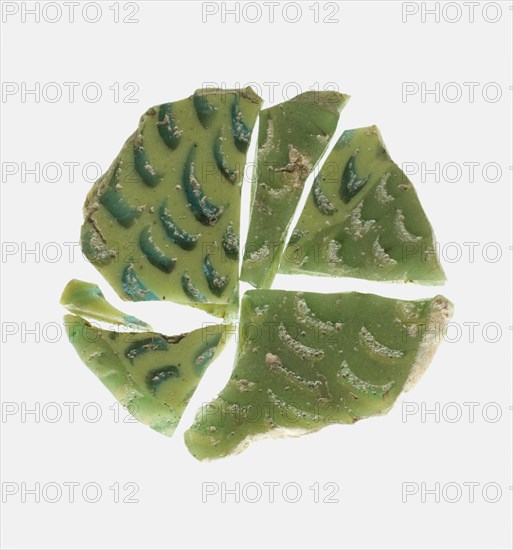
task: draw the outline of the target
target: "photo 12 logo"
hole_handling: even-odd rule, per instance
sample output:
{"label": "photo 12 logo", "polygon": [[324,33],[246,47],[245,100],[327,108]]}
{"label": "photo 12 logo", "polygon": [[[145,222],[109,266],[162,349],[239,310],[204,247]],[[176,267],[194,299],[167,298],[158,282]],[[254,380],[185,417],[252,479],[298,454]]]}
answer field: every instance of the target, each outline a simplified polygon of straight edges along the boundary
{"label": "photo 12 logo", "polygon": [[45,23],[49,24],[82,22],[93,24],[103,21],[112,23],[135,24],[139,23],[140,3],[136,2],[81,2],[77,1],[47,2],[1,1],[0,6],[2,23]]}
{"label": "photo 12 logo", "polygon": [[[442,162],[436,161],[431,163],[424,161],[405,161],[401,163],[401,168],[407,177],[415,177],[415,179],[423,183],[457,183],[461,182],[466,183],[496,183],[500,181],[503,175],[505,169],[499,162],[493,161],[482,162],[481,161],[450,161]],[[513,166],[509,166],[508,169],[513,171]]]}
{"label": "photo 12 logo", "polygon": [[[241,91],[248,87],[252,88],[262,99],[272,103],[286,101],[294,101],[297,96],[306,92],[315,92],[311,95],[316,102],[321,96],[316,94],[323,93],[323,103],[331,101],[336,104],[339,100],[338,94],[340,91],[338,83],[332,81],[324,82],[313,82],[307,85],[301,84],[295,81],[266,81],[260,82],[252,81],[243,83],[239,82],[233,82],[229,83],[224,81],[220,82],[204,81],[200,88],[226,91],[235,89]],[[203,163],[208,167],[210,163]]]}
{"label": "photo 12 logo", "polygon": [[7,161],[2,162],[0,166],[2,184],[9,183],[15,184],[22,183],[46,183],[51,184],[62,183],[93,183],[98,180],[104,171],[99,163],[92,161],[88,162],[72,161],[55,161],[42,162],[36,161],[31,162],[23,161],[19,162]]}
{"label": "photo 12 logo", "polygon": [[22,504],[33,503],[37,504],[44,503],[50,504],[61,503],[71,503],[82,502],[90,504],[101,502],[110,502],[128,504],[139,504],[138,494],[140,489],[139,484],[132,482],[123,483],[117,482],[107,485],[94,481],[83,482],[75,481],[65,481],[61,482],[53,481],[44,482],[12,481],[5,481],[0,484],[2,503],[17,502]]}
{"label": "photo 12 logo", "polygon": [[48,103],[53,104],[63,102],[72,104],[80,102],[91,103],[97,103],[103,100],[115,103],[139,103],[137,96],[139,92],[139,85],[135,82],[125,82],[103,83],[91,81],[85,83],[76,81],[70,82],[58,82],[54,81],[44,82],[35,81],[29,82],[3,81],[1,87],[1,102],[6,103],[16,101],[23,103]]}
{"label": "photo 12 logo", "polygon": [[437,481],[432,483],[424,481],[420,482],[414,481],[402,482],[402,502],[405,504],[413,502],[425,504],[428,503],[446,503],[450,504],[461,503],[471,504],[477,502],[482,502],[492,504],[499,502],[503,495],[504,491],[502,485],[494,481],[490,481],[485,483],[474,481],[464,481],[462,482],[450,481],[443,483]]}
{"label": "photo 12 logo", "polygon": [[209,481],[202,483],[201,498],[202,503],[247,503],[252,504],[261,502],[270,503],[278,502],[283,503],[295,504],[301,501],[307,501],[315,503],[336,504],[340,502],[339,494],[341,489],[337,482],[328,482],[324,483],[316,482],[308,486],[294,481],[285,482],[271,481],[265,481],[261,482],[251,481],[245,483],[235,482],[231,483],[225,482],[215,482]]}
{"label": "photo 12 logo", "polygon": [[446,82],[438,82],[440,81],[428,82],[404,81],[402,84],[402,103],[417,101],[421,103],[453,103],[466,102],[471,104],[479,102],[492,103],[497,103],[503,98],[503,89],[500,83],[494,81],[484,82],[469,81],[461,82],[452,81]]}
{"label": "photo 12 logo", "polygon": [[[495,402],[488,402],[484,403],[467,401],[461,403],[455,402],[448,402],[444,403],[436,402],[432,403],[407,401],[402,403],[402,423],[445,423],[452,424],[462,422],[471,424],[484,422],[485,423],[494,424],[500,421],[503,417],[503,409],[499,403]],[[513,407],[509,407],[511,411]]]}
{"label": "photo 12 logo", "polygon": [[1,424],[10,423],[33,424],[52,424],[63,423],[72,424],[77,423],[96,424],[102,421],[125,424],[136,424],[137,420],[132,416],[138,413],[138,405],[131,403],[125,406],[116,401],[107,407],[103,404],[91,401],[86,403],[74,402],[34,402],[30,403],[24,402],[2,401],[0,408],[0,420]]}
{"label": "photo 12 logo", "polygon": [[491,23],[497,23],[502,19],[503,13],[503,8],[499,2],[463,1],[458,1],[428,2],[425,1],[421,2],[402,2],[402,23],[414,22],[427,23],[447,23],[452,24],[461,22],[472,23],[480,22]]}
{"label": "photo 12 logo", "polygon": [[341,8],[341,3],[332,1],[316,2],[296,2],[270,1],[258,2],[254,1],[242,2],[201,2],[201,19],[203,23],[215,22],[226,23],[268,23],[282,22],[290,24],[295,24],[303,21],[332,24],[340,22],[339,15]]}

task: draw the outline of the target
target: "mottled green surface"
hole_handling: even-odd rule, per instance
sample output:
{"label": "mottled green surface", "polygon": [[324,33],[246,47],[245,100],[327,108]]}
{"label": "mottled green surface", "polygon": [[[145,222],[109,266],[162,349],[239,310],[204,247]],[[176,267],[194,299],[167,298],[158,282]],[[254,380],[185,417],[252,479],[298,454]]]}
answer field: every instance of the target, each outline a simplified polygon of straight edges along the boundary
{"label": "mottled green surface", "polygon": [[374,280],[415,282],[426,284],[440,284],[446,280],[436,253],[434,234],[412,184],[401,170],[391,159],[376,126],[345,131],[325,162],[315,180],[311,191],[280,264],[280,272],[354,277]]}
{"label": "mottled green surface", "polygon": [[83,252],[124,300],[168,300],[197,307],[221,317],[231,305],[238,286],[238,252],[240,205],[240,189],[251,132],[262,101],[249,87],[243,90],[199,90],[190,98],[150,108],[141,118],[138,129],[127,141],[108,171],[96,183],[86,199],[81,239]]}
{"label": "mottled green surface", "polygon": [[194,424],[185,434],[185,441],[191,453],[198,459],[214,459],[243,450],[253,438],[286,434],[297,435],[318,430],[332,423],[349,423],[388,411],[400,393],[415,383],[429,363],[439,341],[444,327],[452,312],[452,305],[442,295],[429,300],[405,301],[358,293],[327,294],[301,293],[277,290],[255,290],[245,294],[242,302],[237,357],[233,374],[219,396],[198,412]]}
{"label": "mottled green surface", "polygon": [[307,177],[326,149],[336,128],[340,112],[348,100],[348,96],[334,92],[306,92],[288,101],[262,111],[260,118],[257,161],[253,179],[253,198],[251,208],[250,224],[244,254],[241,279],[257,287],[270,287],[274,278],[285,243],[286,233],[295,211]]}
{"label": "mottled green surface", "polygon": [[84,363],[100,380],[121,404],[139,421],[168,436],[172,435],[207,366],[223,348],[227,337],[227,325],[213,325],[181,335],[167,336],[152,332],[118,332],[103,330],[93,326],[80,317],[66,314],[65,321],[70,341]]}
{"label": "mottled green surface", "polygon": [[66,286],[62,294],[60,303],[72,313],[92,319],[109,323],[122,325],[145,330],[151,330],[151,326],[135,317],[126,314],[114,307],[107,301],[99,287],[95,284],[73,279]]}

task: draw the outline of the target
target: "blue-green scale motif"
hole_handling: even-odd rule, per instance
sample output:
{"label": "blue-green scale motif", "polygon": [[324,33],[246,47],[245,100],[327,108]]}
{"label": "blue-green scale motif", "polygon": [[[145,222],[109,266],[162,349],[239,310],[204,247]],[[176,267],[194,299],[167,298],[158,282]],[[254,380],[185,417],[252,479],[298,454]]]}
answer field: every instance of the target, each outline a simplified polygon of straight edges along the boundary
{"label": "blue-green scale motif", "polygon": [[216,316],[226,316],[235,308],[239,277],[238,254],[241,183],[253,127],[260,109],[261,99],[249,88],[239,90],[202,89],[186,99],[167,103],[151,108],[141,117],[139,126],[126,143],[108,171],[95,184],[86,199],[81,239],[83,252],[125,301],[167,300],[200,308]]}

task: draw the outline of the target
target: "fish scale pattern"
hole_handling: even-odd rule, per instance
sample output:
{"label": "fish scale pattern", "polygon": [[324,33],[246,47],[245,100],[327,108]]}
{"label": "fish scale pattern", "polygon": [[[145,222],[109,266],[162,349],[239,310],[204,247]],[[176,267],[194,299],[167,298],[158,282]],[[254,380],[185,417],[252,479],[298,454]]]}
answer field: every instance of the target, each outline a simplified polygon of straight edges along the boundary
{"label": "fish scale pattern", "polygon": [[153,300],[169,300],[198,307],[223,317],[237,295],[238,281],[240,193],[246,156],[261,100],[251,89],[241,90],[202,89],[186,99],[150,108],[141,118],[138,128],[127,141],[109,169],[94,186],[86,199],[81,239],[83,252],[124,300],[140,301]]}
{"label": "fish scale pattern", "polygon": [[75,315],[66,315],[65,322],[71,343],[84,363],[128,411],[139,421],[168,436],[173,434],[184,410],[207,367],[226,344],[227,325],[211,325],[208,332],[201,329],[174,336],[168,336],[152,332],[128,332],[104,330]]}
{"label": "fish scale pattern", "polygon": [[261,114],[258,141],[257,166],[253,181],[253,197],[249,227],[240,278],[258,288],[269,288],[273,282],[285,244],[287,231],[300,199],[306,180],[325,151],[336,129],[340,114],[349,99],[347,95],[331,91],[318,92],[305,92],[285,102],[264,110]]}
{"label": "fish scale pattern", "polygon": [[[184,439],[191,454],[204,461],[240,452],[253,440],[266,436],[305,434],[335,423],[347,424],[389,411],[401,392],[410,388],[426,370],[452,312],[452,305],[444,296],[412,301],[351,292],[330,294],[269,289],[277,272],[356,277],[375,280],[437,284],[446,280],[436,253],[434,234],[411,182],[391,158],[375,126],[344,131],[313,181],[311,192],[287,245],[284,241],[307,180],[329,144],[348,96],[333,92],[309,92],[260,112],[261,100],[249,87],[243,90],[204,89],[183,100],[150,107],[106,173],[94,185],[86,199],[81,237],[82,250],[124,301],[167,300],[196,307],[225,319],[225,325],[211,325],[175,337],[152,332],[148,324],[111,306],[97,285],[73,279],[66,287],[60,302],[73,314],[65,317],[71,342],[85,364],[137,420],[166,435],[172,435],[207,366],[215,358],[234,329],[230,323],[238,314],[240,189],[253,127],[260,113],[258,147],[253,182],[249,230],[241,268],[241,279],[260,289],[247,292],[241,302],[236,357],[232,375],[217,397],[201,408]],[[82,317],[117,325],[135,332],[103,330]]]}
{"label": "fish scale pattern", "polygon": [[452,304],[441,295],[429,300],[405,301],[358,293],[327,294],[273,290],[251,290],[243,296],[239,328],[237,356],[232,376],[217,398],[200,409],[192,426],[185,434],[186,444],[193,455],[201,460],[218,458],[244,450],[252,440],[268,435],[299,435],[315,431],[334,423],[350,424],[367,417],[387,412],[402,391],[412,386],[427,366],[438,343],[444,327],[452,312]]}
{"label": "fish scale pattern", "polygon": [[356,277],[372,280],[414,282],[422,284],[439,284],[445,282],[445,276],[438,259],[434,234],[413,186],[401,169],[392,160],[375,125],[344,132],[316,176],[309,196],[287,246],[287,253],[282,257],[279,272],[288,274],[303,273],[319,275]]}

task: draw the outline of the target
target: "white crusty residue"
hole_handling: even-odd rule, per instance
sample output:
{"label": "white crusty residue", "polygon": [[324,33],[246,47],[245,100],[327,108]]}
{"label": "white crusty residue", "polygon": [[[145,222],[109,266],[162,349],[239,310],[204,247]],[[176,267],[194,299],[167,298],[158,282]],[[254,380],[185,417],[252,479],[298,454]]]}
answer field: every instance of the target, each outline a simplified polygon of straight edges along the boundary
{"label": "white crusty residue", "polygon": [[253,390],[255,386],[255,382],[249,381],[245,379],[241,379],[237,380],[234,380],[233,383],[241,393],[247,392],[249,391],[253,391]]}
{"label": "white crusty residue", "polygon": [[343,261],[340,255],[340,251],[342,247],[338,241],[331,239],[328,243],[326,254],[326,258],[327,262],[331,264],[336,263],[342,263]]}
{"label": "white crusty residue", "polygon": [[379,240],[379,236],[374,242],[372,247],[374,264],[379,267],[383,267],[390,266],[397,264],[397,261],[393,259],[385,252],[384,248],[380,245]]}
{"label": "white crusty residue", "polygon": [[272,369],[272,368],[277,367],[281,367],[282,363],[280,357],[276,355],[269,352],[266,355],[265,359],[266,365]]}
{"label": "white crusty residue", "polygon": [[360,239],[367,234],[374,225],[376,223],[375,220],[362,220],[361,216],[363,205],[363,200],[351,211],[349,218],[349,226],[345,230],[356,240]]}
{"label": "white crusty residue", "polygon": [[247,261],[256,263],[267,259],[270,257],[270,253],[269,246],[265,244],[257,250],[253,252],[250,253],[247,258]]}
{"label": "white crusty residue", "polygon": [[256,316],[261,316],[266,315],[269,309],[269,305],[266,305],[262,306],[256,306],[254,311]]}
{"label": "white crusty residue", "polygon": [[405,217],[401,209],[397,209],[395,219],[395,226],[396,232],[399,238],[404,242],[414,242],[419,241],[423,237],[414,235],[407,230],[404,223]]}
{"label": "white crusty residue", "polygon": [[272,119],[268,118],[267,120],[266,137],[265,141],[259,149],[259,155],[265,155],[271,152],[273,147],[274,133],[274,124]]}
{"label": "white crusty residue", "polygon": [[435,352],[448,321],[452,317],[453,309],[453,304],[443,296],[439,295],[435,297],[430,305],[430,311],[415,360],[405,384],[404,391],[410,390],[420,378],[428,366]]}
{"label": "white crusty residue", "polygon": [[303,359],[306,359],[314,361],[321,360],[324,356],[324,351],[321,349],[314,348],[307,346],[296,340],[288,333],[283,323],[280,323],[278,330],[278,336],[287,346],[290,349],[300,357]]}
{"label": "white crusty residue", "polygon": [[288,148],[289,163],[286,166],[274,169],[274,172],[281,172],[284,178],[285,184],[295,190],[301,190],[308,175],[311,171],[312,167],[308,157],[307,157],[300,152],[298,148],[289,143]]}
{"label": "white crusty residue", "polygon": [[267,353],[265,360],[266,364],[271,372],[279,372],[289,379],[291,383],[300,389],[305,389],[309,391],[313,391],[323,386],[324,382],[321,380],[308,380],[304,378],[298,373],[286,368],[282,363],[280,357],[271,353]]}
{"label": "white crusty residue", "polygon": [[413,301],[399,301],[397,304],[397,313],[399,317],[397,320],[406,332],[408,336],[412,338],[416,337],[419,329],[418,319],[419,315],[419,304]]}
{"label": "white crusty residue", "polygon": [[271,198],[276,200],[280,199],[283,200],[291,191],[290,187],[273,188],[264,183],[259,184]]}
{"label": "white crusty residue", "polygon": [[408,337],[413,338],[417,336],[419,328],[419,326],[417,323],[413,322],[414,323],[401,323],[402,326],[406,332]]}
{"label": "white crusty residue", "polygon": [[399,311],[401,315],[410,320],[418,317],[418,304],[413,301],[399,301],[398,304]]}
{"label": "white crusty residue", "polygon": [[200,365],[207,361],[211,360],[214,357],[217,347],[215,346],[209,348],[202,353],[196,358],[195,363],[196,365]]}
{"label": "white crusty residue", "polygon": [[389,173],[384,174],[381,179],[376,188],[375,195],[377,200],[382,204],[388,204],[394,200],[394,197],[388,194],[386,186],[388,181],[391,176],[391,172],[387,172]]}
{"label": "white crusty residue", "polygon": [[405,354],[399,350],[394,350],[378,342],[375,338],[364,325],[359,332],[360,343],[369,351],[373,354],[376,354],[382,357],[390,359],[396,359],[400,358]]}
{"label": "white crusty residue", "polygon": [[[281,411],[284,409],[288,410],[290,412],[298,418],[308,420],[313,422],[317,422],[320,420],[320,416],[317,414],[305,411],[305,410],[298,407],[294,404],[286,401],[280,398],[269,388],[267,391],[268,398],[271,404],[276,407]],[[274,418],[278,413],[273,408],[271,415],[271,418],[274,422]]]}
{"label": "white crusty residue", "polygon": [[363,380],[353,373],[345,359],[341,365],[341,369],[337,372],[337,376],[345,380],[358,391],[366,394],[379,396],[382,397],[392,388],[395,382],[394,381],[381,385],[372,384]]}
{"label": "white crusty residue", "polygon": [[297,293],[294,299],[294,303],[296,314],[296,319],[302,324],[308,327],[313,328],[325,333],[329,333],[340,332],[343,326],[341,322],[334,323],[330,321],[323,321],[315,316],[310,309],[302,296],[302,293]]}

